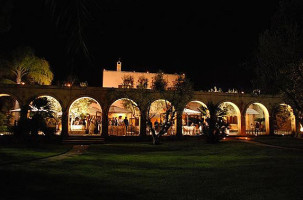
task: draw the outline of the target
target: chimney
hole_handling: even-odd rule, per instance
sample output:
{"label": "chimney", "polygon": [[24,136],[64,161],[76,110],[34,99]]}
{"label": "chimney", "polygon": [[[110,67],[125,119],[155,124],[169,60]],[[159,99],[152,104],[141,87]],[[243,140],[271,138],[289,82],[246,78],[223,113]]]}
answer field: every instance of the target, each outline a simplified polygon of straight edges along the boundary
{"label": "chimney", "polygon": [[120,60],[118,60],[117,65],[117,71],[121,71],[121,66],[122,64]]}

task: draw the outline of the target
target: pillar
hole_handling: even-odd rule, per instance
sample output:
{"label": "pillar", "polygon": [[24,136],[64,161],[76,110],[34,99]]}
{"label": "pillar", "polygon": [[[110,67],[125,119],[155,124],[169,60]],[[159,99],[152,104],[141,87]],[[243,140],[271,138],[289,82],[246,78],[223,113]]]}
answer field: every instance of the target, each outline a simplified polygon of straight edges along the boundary
{"label": "pillar", "polygon": [[146,113],[148,113],[144,110],[141,111],[140,124],[140,136],[144,136],[142,137],[146,136],[146,120],[147,118]]}
{"label": "pillar", "polygon": [[177,130],[176,135],[179,139],[180,138],[182,137],[182,113],[183,115],[182,111],[178,111],[177,114],[176,118],[177,116],[177,128],[176,126]]}
{"label": "pillar", "polygon": [[104,137],[108,137],[108,112],[109,108],[108,107],[104,107],[104,109],[102,113],[102,131],[101,136]]}
{"label": "pillar", "polygon": [[61,136],[65,138],[68,137],[68,124],[69,126],[68,121],[69,121],[68,116],[68,110],[66,109],[62,109],[62,120],[61,118],[62,127]]}
{"label": "pillar", "polygon": [[297,117],[295,118],[296,122],[296,130],[295,137],[297,137],[301,138],[302,134],[301,130],[300,132],[301,125],[300,127],[300,122],[299,117]]}
{"label": "pillar", "polygon": [[246,110],[245,112],[241,114],[241,123],[240,121],[241,125],[241,131],[240,129],[239,134],[244,135],[248,134],[246,132]]}
{"label": "pillar", "polygon": [[28,112],[29,108],[28,105],[20,105],[20,110],[21,108],[20,115],[20,120],[24,120],[27,119]]}
{"label": "pillar", "polygon": [[276,116],[272,115],[273,116],[269,116],[269,129],[270,127],[269,135],[274,135],[275,133],[275,122],[276,124],[275,119]]}

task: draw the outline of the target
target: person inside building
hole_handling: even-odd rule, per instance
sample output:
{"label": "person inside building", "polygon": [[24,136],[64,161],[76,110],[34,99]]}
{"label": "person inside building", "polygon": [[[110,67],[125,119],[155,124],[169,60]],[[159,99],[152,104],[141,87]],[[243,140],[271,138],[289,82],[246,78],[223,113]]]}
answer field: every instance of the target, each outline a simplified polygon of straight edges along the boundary
{"label": "person inside building", "polygon": [[125,126],[126,134],[127,134],[129,122],[126,116],[125,119],[123,121]]}
{"label": "person inside building", "polygon": [[250,124],[251,134],[253,134],[255,128],[253,123]]}
{"label": "person inside building", "polygon": [[255,129],[255,133],[257,137],[260,130],[260,123],[258,122],[256,122]]}
{"label": "person inside building", "polygon": [[123,121],[122,116],[119,116],[118,121],[118,126],[122,126],[123,125]]}

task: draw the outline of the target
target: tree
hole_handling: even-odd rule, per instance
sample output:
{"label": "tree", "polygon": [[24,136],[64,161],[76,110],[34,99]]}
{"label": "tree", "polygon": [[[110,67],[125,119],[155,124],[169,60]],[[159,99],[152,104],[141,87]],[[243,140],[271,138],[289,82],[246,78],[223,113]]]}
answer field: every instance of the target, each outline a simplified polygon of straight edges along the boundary
{"label": "tree", "polygon": [[90,22],[93,18],[92,13],[95,9],[93,9],[99,6],[96,1],[80,0],[68,1],[48,0],[44,0],[45,7],[49,9],[49,13],[57,28],[65,33],[69,36],[67,41],[66,48],[67,54],[71,56],[74,60],[79,53],[84,53],[85,57],[90,59],[90,56],[87,44],[85,33],[86,27]]}
{"label": "tree", "polygon": [[134,84],[134,77],[130,75],[124,75],[122,78],[122,87],[125,88],[133,88]]}
{"label": "tree", "polygon": [[161,71],[160,71],[154,76],[153,80],[151,89],[152,87],[152,89],[160,92],[164,92],[167,88],[167,84],[168,84],[166,80],[164,79],[163,74],[165,74]]}
{"label": "tree", "polygon": [[144,76],[140,76],[138,79],[137,88],[140,89],[140,88],[143,89],[147,89],[148,85],[148,78],[147,78]]}
{"label": "tree", "polygon": [[30,105],[25,107],[24,106],[24,110],[26,108],[29,110],[33,111],[31,114],[30,118],[21,118],[19,121],[17,126],[15,127],[14,132],[15,136],[20,137],[28,136],[30,135],[34,137],[38,136],[39,131],[42,131],[46,136],[50,136],[55,134],[55,130],[48,127],[47,126],[46,119],[49,117],[53,117],[52,104],[47,97],[39,97],[35,99],[34,99]]}
{"label": "tree", "polygon": [[13,7],[13,1],[7,0],[0,0],[0,33],[4,33],[8,32],[11,28],[12,27],[11,22],[11,18]]}
{"label": "tree", "polygon": [[38,58],[40,57],[35,56],[34,51],[29,47],[19,47],[13,51],[11,55],[11,59],[5,62],[6,64],[1,66],[2,68],[2,82],[6,83],[17,84],[21,84],[22,82],[26,82],[30,84],[50,85],[53,79],[53,74],[50,69],[49,63],[43,58]]}
{"label": "tree", "polygon": [[[193,95],[193,90],[191,82],[183,75],[179,75],[175,81],[173,87],[166,91],[167,87],[167,83],[163,77],[163,73],[159,72],[155,77],[153,82],[152,89],[159,93],[161,98],[165,100],[166,110],[164,114],[164,121],[162,126],[156,135],[155,126],[152,126],[150,118],[148,118],[147,125],[150,129],[152,133],[153,139],[153,144],[160,144],[160,137],[165,134],[166,134],[170,127],[174,125],[174,119],[179,117],[176,122],[182,124],[182,115],[181,115],[186,104],[192,99]],[[181,136],[182,134],[181,132],[177,132],[177,136]],[[178,117],[176,113],[180,113]],[[167,102],[168,99],[170,103]]]}
{"label": "tree", "polygon": [[[182,75],[178,76],[174,83],[174,85],[171,90],[167,90],[167,83],[163,77],[163,72],[158,72],[155,76],[152,85],[152,90],[146,89],[144,87],[140,87],[129,94],[126,90],[124,96],[132,95],[127,98],[133,98],[137,100],[137,104],[131,101],[127,101],[133,106],[139,108],[141,112],[141,119],[147,123],[141,125],[141,135],[146,135],[146,126],[152,134],[153,144],[157,145],[160,144],[160,137],[167,133],[168,130],[172,127],[177,116],[177,112],[182,114],[184,106],[192,99],[193,91],[191,82]],[[151,110],[151,106],[154,101],[155,97],[165,100],[159,103],[155,106],[163,106],[165,107],[163,115],[164,120],[161,126],[156,127],[152,123],[152,119],[154,115],[150,112]],[[182,123],[180,118],[179,121]]]}
{"label": "tree", "polygon": [[70,109],[70,111],[73,115],[78,116],[85,116],[89,114],[89,109],[90,105],[94,103],[95,101],[93,99],[89,98],[82,98],[77,100],[72,104],[72,105]]}
{"label": "tree", "polygon": [[48,128],[46,121],[50,118],[57,120],[55,116],[55,114],[53,110],[51,110],[55,108],[55,105],[51,98],[45,97],[39,97],[35,99],[34,99],[30,107],[33,109],[37,109],[33,114],[30,121],[31,127],[31,132],[34,136],[38,135],[39,130],[40,131],[43,131],[46,135],[50,134],[54,134],[54,129],[51,133],[50,128],[49,126]]}
{"label": "tree", "polygon": [[273,17],[272,23],[270,28],[260,35],[259,40],[258,48],[253,62],[254,66],[255,77],[253,83],[255,87],[261,89],[262,92],[282,95],[286,103],[292,107],[295,115],[302,125],[303,121],[303,55],[303,10],[303,2],[296,0],[289,1],[282,1],[277,12]]}
{"label": "tree", "polygon": [[221,107],[216,105],[211,102],[209,102],[208,104],[207,102],[207,107],[203,106],[202,105],[199,109],[205,116],[209,111],[209,118],[207,118],[207,124],[208,125],[203,128],[203,132],[206,137],[206,141],[209,143],[216,143],[220,141],[225,135],[225,129],[227,128],[228,124],[223,120],[224,116],[226,116],[228,111],[227,107]]}

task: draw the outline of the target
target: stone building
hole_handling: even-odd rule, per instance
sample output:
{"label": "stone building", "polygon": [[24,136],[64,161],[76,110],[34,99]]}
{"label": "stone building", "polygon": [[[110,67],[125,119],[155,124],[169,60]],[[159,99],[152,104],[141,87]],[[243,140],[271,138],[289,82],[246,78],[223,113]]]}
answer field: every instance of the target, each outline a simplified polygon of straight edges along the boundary
{"label": "stone building", "polygon": [[[20,117],[28,117],[30,111],[28,107],[34,99],[44,96],[49,96],[56,100],[60,106],[61,115],[60,116],[60,132],[64,135],[72,135],[76,133],[74,129],[78,129],[80,134],[84,134],[83,129],[81,133],[80,123],[75,124],[76,116],[75,112],[72,107],[81,99],[87,99],[91,106],[87,107],[83,106],[78,108],[79,112],[78,119],[81,115],[81,109],[86,111],[88,118],[99,122],[94,126],[98,126],[98,135],[107,136],[113,135],[117,136],[128,135],[136,136],[149,134],[146,129],[146,122],[142,116],[145,116],[149,105],[138,105],[138,110],[133,111],[127,107],[123,107],[123,100],[131,101],[136,103],[141,101],[132,94],[137,90],[133,89],[125,90],[117,88],[87,87],[83,87],[73,86],[69,87],[51,86],[15,85],[0,85],[0,97],[10,97],[19,103],[20,107]],[[198,111],[199,106],[204,106],[211,101],[214,105],[226,107],[230,110],[229,114],[225,118],[230,124],[230,135],[246,135],[253,134],[251,128],[251,124],[259,120],[263,127],[260,127],[259,134],[289,134],[300,131],[299,123],[296,120],[291,108],[287,106],[280,96],[247,94],[237,93],[209,92],[203,92],[195,91],[192,100],[183,106],[183,112],[177,112],[176,122],[174,128],[168,135],[189,135],[193,136],[198,134],[198,129],[194,125],[196,120],[202,118]],[[281,121],[278,116],[275,109],[282,105],[287,108],[289,112],[289,118],[285,121],[289,124],[282,126],[276,126],[275,121]],[[110,118],[122,116],[123,120],[126,116],[129,120],[130,129],[127,130],[123,128],[112,127]],[[151,101],[152,102],[170,101],[170,99],[161,100],[155,91]],[[161,113],[155,113],[159,118],[161,121]]]}
{"label": "stone building", "polygon": [[[144,72],[138,72],[122,71],[122,62],[118,60],[116,68],[116,71],[103,69],[103,81],[102,86],[105,88],[121,88],[126,85],[123,84],[123,80],[128,78],[131,77],[133,78],[133,83],[126,83],[132,88],[136,88],[138,84],[138,79],[143,78],[147,79],[146,89],[151,89],[151,88],[154,76],[155,77],[156,73]],[[178,75],[176,74],[165,74],[167,73],[163,74],[163,78],[165,79],[168,84],[167,86],[168,88],[173,86],[175,80],[177,79]]]}

